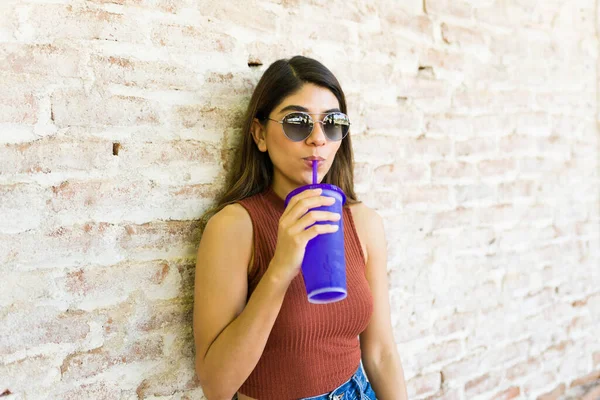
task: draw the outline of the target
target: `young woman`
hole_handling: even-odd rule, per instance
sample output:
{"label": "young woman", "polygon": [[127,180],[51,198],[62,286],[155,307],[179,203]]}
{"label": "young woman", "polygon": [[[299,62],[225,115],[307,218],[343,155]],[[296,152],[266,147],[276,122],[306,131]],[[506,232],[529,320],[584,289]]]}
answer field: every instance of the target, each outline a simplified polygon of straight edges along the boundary
{"label": "young woman", "polygon": [[[275,61],[264,73],[252,95],[243,126],[243,142],[225,192],[215,207],[204,215],[206,223],[198,250],[193,324],[196,350],[196,372],[208,400],[224,400],[236,395],[239,400],[306,399],[344,399],[395,400],[407,398],[403,372],[391,329],[386,268],[386,243],[382,221],[377,213],[356,199],[353,186],[353,156],[344,94],[335,76],[318,61],[301,56]],[[343,218],[348,295],[346,299],[330,304],[309,304],[300,270],[306,245],[312,238],[336,231],[335,224],[313,224],[317,221],[336,221]],[[318,191],[305,191],[293,197],[286,208],[283,201],[294,188],[312,183],[312,159],[318,159],[318,182],[340,186],[347,198],[342,215],[310,209],[335,202]]]}

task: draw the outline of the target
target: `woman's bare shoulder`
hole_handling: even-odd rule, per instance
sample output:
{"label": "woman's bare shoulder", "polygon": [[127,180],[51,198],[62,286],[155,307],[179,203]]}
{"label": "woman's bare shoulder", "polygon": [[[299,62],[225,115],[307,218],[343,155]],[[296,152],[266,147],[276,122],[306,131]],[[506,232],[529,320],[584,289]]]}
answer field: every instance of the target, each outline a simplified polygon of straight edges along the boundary
{"label": "woman's bare shoulder", "polygon": [[207,224],[207,229],[209,225],[219,231],[228,230],[233,230],[233,233],[239,233],[243,234],[248,232],[252,234],[252,223],[251,218],[247,210],[243,206],[238,203],[234,203],[226,206],[211,217]]}
{"label": "woman's bare shoulder", "polygon": [[368,206],[363,202],[359,202],[349,205],[349,207],[352,213],[353,219],[358,223],[357,219],[364,223],[371,222],[381,222],[381,217],[376,210]]}
{"label": "woman's bare shoulder", "polygon": [[365,262],[366,264],[369,259],[369,253],[371,246],[369,242],[373,236],[371,231],[378,228],[377,227],[381,222],[381,217],[376,211],[368,206],[363,201],[349,206],[357,233],[364,254]]}

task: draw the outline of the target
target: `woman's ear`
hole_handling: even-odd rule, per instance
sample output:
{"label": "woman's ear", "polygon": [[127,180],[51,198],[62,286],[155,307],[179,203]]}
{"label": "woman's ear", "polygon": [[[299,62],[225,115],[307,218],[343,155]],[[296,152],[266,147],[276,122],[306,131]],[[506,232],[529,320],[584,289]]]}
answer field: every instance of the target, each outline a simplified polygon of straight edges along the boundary
{"label": "woman's ear", "polygon": [[254,117],[251,128],[251,133],[253,138],[260,152],[267,152],[266,135],[266,127],[262,125],[258,119]]}

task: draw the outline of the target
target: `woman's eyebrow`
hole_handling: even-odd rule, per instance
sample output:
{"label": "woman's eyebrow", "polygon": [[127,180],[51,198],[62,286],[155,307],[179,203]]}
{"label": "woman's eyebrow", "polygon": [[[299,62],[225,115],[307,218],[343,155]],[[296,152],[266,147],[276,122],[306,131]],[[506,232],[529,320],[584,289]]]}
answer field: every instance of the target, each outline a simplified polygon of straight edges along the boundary
{"label": "woman's eyebrow", "polygon": [[[299,105],[289,105],[285,107],[278,113],[280,113],[291,110],[296,111],[310,112],[307,108]],[[321,113],[314,113],[317,114],[326,114],[332,112],[340,112],[340,108],[332,108],[334,109],[329,109],[324,111]]]}

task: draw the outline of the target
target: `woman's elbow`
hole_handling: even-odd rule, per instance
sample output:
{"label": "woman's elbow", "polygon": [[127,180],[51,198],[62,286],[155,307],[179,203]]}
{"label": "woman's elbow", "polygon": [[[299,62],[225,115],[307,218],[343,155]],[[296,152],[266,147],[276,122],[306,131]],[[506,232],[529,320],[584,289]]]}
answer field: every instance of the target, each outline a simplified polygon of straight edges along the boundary
{"label": "woman's elbow", "polygon": [[210,372],[200,366],[199,363],[196,363],[196,375],[197,377],[205,397],[209,400],[231,400],[237,390],[227,390],[217,378],[213,376],[210,376]]}

